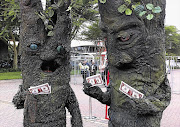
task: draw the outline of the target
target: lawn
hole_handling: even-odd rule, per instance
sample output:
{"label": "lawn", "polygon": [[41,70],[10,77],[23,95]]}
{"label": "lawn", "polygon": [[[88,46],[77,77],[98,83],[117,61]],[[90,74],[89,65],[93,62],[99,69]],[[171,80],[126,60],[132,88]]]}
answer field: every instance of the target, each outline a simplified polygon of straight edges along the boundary
{"label": "lawn", "polygon": [[5,73],[0,73],[0,80],[4,80],[13,79],[22,79],[21,72],[3,72]]}
{"label": "lawn", "polygon": [[[0,73],[0,80],[4,80],[13,79],[22,79],[21,72],[2,72],[4,73]],[[71,72],[71,75],[78,74],[80,74],[80,71],[76,70],[74,71],[73,69]]]}

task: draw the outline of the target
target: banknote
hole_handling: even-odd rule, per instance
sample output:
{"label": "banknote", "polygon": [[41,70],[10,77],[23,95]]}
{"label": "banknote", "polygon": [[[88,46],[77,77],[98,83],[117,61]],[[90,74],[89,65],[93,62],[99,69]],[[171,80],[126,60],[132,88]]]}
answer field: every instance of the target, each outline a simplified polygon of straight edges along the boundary
{"label": "banknote", "polygon": [[135,89],[126,83],[122,81],[121,82],[119,89],[119,90],[129,97],[132,98],[143,98],[144,94]]}
{"label": "banknote", "polygon": [[101,75],[99,74],[95,75],[94,75],[86,78],[86,80],[87,82],[92,84],[93,86],[96,85],[103,85],[103,81]]}
{"label": "banknote", "polygon": [[30,93],[35,95],[42,94],[50,94],[51,92],[51,86],[47,83],[44,84],[36,86],[31,86],[29,89]]}

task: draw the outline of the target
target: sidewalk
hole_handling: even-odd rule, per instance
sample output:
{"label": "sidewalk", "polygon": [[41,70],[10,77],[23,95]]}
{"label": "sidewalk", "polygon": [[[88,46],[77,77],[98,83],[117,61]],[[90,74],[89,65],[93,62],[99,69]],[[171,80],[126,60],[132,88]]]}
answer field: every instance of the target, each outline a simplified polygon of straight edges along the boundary
{"label": "sidewalk", "polygon": [[[23,127],[22,122],[23,124],[23,109],[17,110],[11,102],[13,97],[17,91],[18,89],[18,85],[22,84],[22,80],[3,80],[1,81],[0,82],[0,127]],[[96,116],[96,119],[87,119],[89,116],[89,97],[83,93],[82,88],[82,80],[81,76],[75,77],[74,78],[72,75],[70,84],[75,93],[78,100],[83,120],[84,127],[108,127],[108,120],[105,119],[105,105],[101,104],[101,103],[94,99],[92,99],[92,116]],[[170,104],[166,109],[163,114],[162,120],[161,123],[161,127],[180,127],[180,77],[180,70],[176,70],[169,74],[168,73],[168,78],[171,84],[172,91],[172,95]],[[70,116],[67,112],[67,127],[71,127],[70,122]],[[102,90],[104,91],[107,89],[102,87]]]}
{"label": "sidewalk", "polygon": [[[13,97],[16,93],[18,91],[18,87],[22,82],[22,80],[1,80],[0,83],[0,127],[23,127],[23,109],[19,109],[17,110],[11,102]],[[82,116],[83,120],[83,123],[84,127],[107,127],[108,125],[108,120],[105,119],[105,105],[102,104],[96,100],[92,98],[92,114],[93,118],[94,116],[97,118],[93,119],[89,119],[89,96],[85,95],[83,91],[82,92],[82,87],[83,87],[80,81],[82,80],[80,76],[76,79],[79,79],[76,85],[72,84],[75,81],[71,81],[71,86],[75,93],[78,100]],[[70,115],[67,111],[67,127],[71,127],[70,120]],[[104,89],[105,91],[105,88],[101,88]]]}
{"label": "sidewalk", "polygon": [[161,122],[161,127],[180,127],[180,69],[176,70],[172,70],[170,74],[168,74],[168,78],[170,83],[172,93],[171,94],[171,101],[169,106],[164,110]]}

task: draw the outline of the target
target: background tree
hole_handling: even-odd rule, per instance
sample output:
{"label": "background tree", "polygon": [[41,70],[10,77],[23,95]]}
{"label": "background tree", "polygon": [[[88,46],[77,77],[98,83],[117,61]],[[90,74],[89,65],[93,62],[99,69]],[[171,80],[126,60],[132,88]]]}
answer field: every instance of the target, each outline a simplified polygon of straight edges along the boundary
{"label": "background tree", "polygon": [[88,28],[86,29],[80,33],[82,34],[80,35],[85,36],[83,38],[84,40],[99,41],[104,39],[104,37],[103,33],[100,28],[99,25],[99,21],[98,20],[93,22],[92,23],[92,24],[86,27]]}
{"label": "background tree", "polygon": [[166,42],[166,55],[171,56],[175,56],[173,55],[179,56],[180,54],[180,34],[178,30],[175,26],[166,26],[165,28],[165,32],[166,38],[165,36]]}
{"label": "background tree", "polygon": [[[19,3],[14,0],[2,0],[0,3],[0,19],[1,17],[0,24],[0,28],[1,32],[0,33],[0,38],[5,41],[4,42],[8,44],[8,45],[13,52],[13,68],[16,69],[18,68],[18,54],[17,47],[15,42],[19,40],[19,36],[18,31],[19,33],[19,28],[20,24],[18,16],[19,14]],[[10,42],[11,41],[13,42],[13,46],[7,43]]]}
{"label": "background tree", "polygon": [[[71,40],[73,40],[74,39],[81,28],[84,28],[84,23],[89,22],[97,21],[99,16],[98,7],[97,2],[98,4],[98,0],[72,0],[72,4],[70,6],[71,9],[70,10],[72,18],[72,25]],[[86,28],[86,25],[85,26]]]}

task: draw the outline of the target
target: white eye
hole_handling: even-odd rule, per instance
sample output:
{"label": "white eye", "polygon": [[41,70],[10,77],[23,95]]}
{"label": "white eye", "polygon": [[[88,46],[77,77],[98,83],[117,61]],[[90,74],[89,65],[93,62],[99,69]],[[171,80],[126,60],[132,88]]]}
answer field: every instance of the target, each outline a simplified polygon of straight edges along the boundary
{"label": "white eye", "polygon": [[39,47],[35,44],[31,44],[30,47],[30,49],[35,50],[39,49],[37,48]]}

